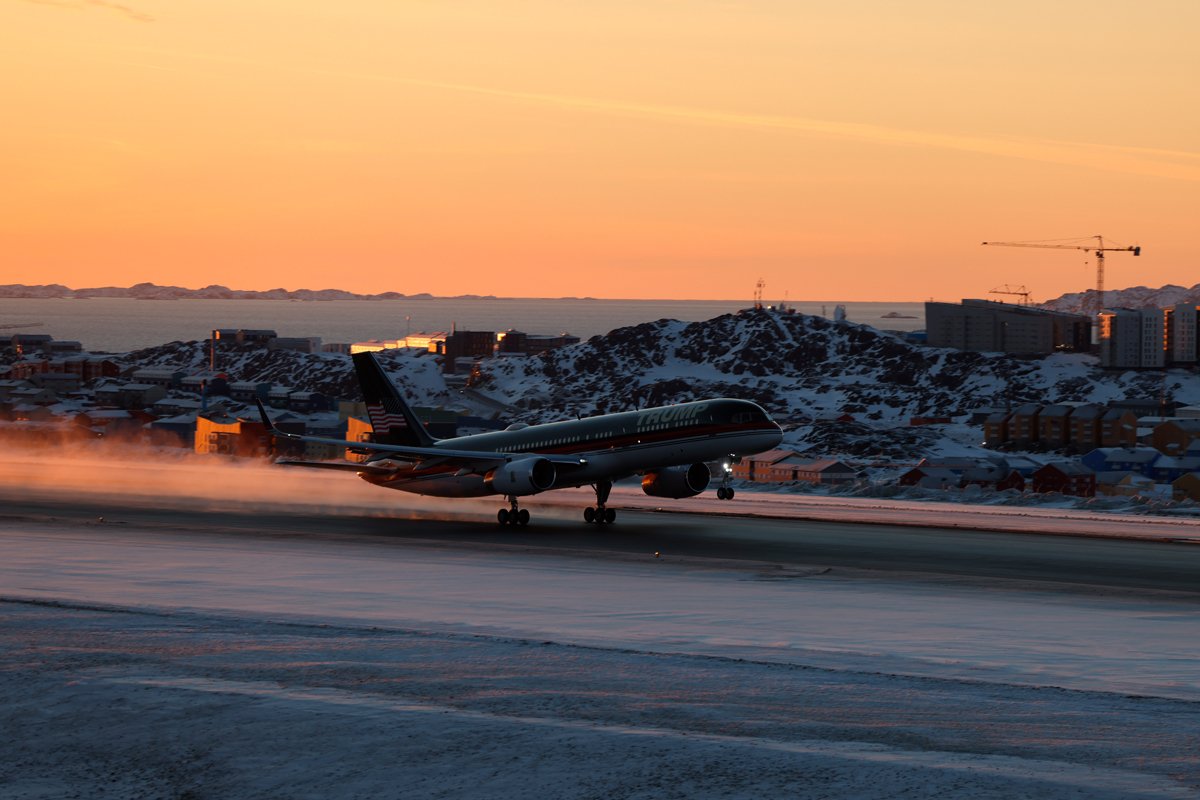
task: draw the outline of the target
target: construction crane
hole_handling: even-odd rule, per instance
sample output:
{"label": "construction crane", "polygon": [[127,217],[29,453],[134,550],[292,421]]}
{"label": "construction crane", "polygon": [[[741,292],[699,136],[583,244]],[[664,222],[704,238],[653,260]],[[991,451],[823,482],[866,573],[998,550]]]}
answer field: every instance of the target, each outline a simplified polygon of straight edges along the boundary
{"label": "construction crane", "polygon": [[[1025,242],[982,242],[983,245],[999,246],[1081,250],[1085,252],[1095,252],[1097,273],[1096,285],[1095,314],[1104,309],[1104,277],[1105,253],[1114,251],[1131,252],[1136,256],[1140,256],[1141,246],[1106,246],[1101,235],[1073,239],[1029,241]],[[1081,244],[1087,239],[1095,239],[1095,244]]]}
{"label": "construction crane", "polygon": [[990,290],[990,294],[1002,294],[1019,296],[1023,299],[1018,304],[1024,306],[1032,305],[1031,292],[1023,285],[1016,287],[1011,287],[1006,284],[1004,286]]}

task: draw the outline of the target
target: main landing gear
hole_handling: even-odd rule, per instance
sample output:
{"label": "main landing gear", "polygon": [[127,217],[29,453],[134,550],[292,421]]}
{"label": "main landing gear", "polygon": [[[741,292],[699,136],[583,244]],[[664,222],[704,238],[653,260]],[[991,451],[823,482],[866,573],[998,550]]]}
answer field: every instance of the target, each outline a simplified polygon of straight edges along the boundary
{"label": "main landing gear", "polygon": [[734,457],[731,456],[729,461],[722,463],[722,469],[723,477],[720,485],[717,490],[716,495],[719,500],[734,500],[735,492],[731,485],[732,470],[732,466],[731,462]]}
{"label": "main landing gear", "polygon": [[615,523],[616,515],[615,509],[605,508],[612,486],[611,481],[600,481],[593,485],[596,494],[597,502],[596,507],[589,507],[584,510],[583,515],[586,523],[609,524]]}
{"label": "main landing gear", "polygon": [[529,523],[530,519],[530,512],[526,509],[519,509],[516,495],[511,495],[507,497],[511,506],[511,510],[502,508],[497,512],[497,520],[500,525],[518,526],[523,527]]}

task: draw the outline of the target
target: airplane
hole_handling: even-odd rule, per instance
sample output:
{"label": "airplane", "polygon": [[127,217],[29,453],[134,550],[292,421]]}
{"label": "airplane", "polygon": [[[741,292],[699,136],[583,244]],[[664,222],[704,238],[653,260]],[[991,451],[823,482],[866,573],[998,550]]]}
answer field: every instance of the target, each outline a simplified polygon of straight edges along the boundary
{"label": "airplane", "polygon": [[[701,494],[710,484],[709,462],[728,461],[774,448],[782,441],[782,430],[759,405],[746,400],[722,398],[536,425],[514,424],[503,430],[439,440],[430,435],[390,380],[372,352],[351,355],[374,432],[370,442],[355,442],[283,432],[275,429],[261,400],[255,401],[268,434],[280,439],[335,445],[369,457],[363,462],[324,462],[278,459],[280,465],[352,471],[373,485],[424,495],[455,498],[503,495],[510,504],[496,514],[500,525],[525,526],[530,522],[529,510],[519,507],[519,499],[554,489],[593,486],[597,503],[582,512],[586,523],[612,524],[617,512],[607,506],[613,481],[640,474],[646,495],[679,500]],[[731,500],[735,491],[722,485],[718,497]]]}

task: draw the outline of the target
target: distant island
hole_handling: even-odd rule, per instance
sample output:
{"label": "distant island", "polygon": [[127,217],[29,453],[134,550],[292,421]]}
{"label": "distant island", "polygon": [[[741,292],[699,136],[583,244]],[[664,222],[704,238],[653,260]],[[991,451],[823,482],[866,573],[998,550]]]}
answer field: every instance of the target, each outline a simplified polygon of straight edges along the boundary
{"label": "distant island", "polygon": [[[423,293],[410,295],[394,292],[363,294],[337,289],[312,290],[308,289],[288,290],[280,288],[263,291],[237,290],[221,285],[211,285],[198,289],[175,286],[162,286],[152,283],[139,283],[129,287],[100,287],[73,289],[60,284],[38,285],[9,284],[0,286],[0,298],[56,299],[121,298],[160,300],[195,299],[246,300],[289,300],[312,301],[351,300],[396,300],[433,299],[434,295]],[[462,295],[452,299],[494,299],[494,296]]]}

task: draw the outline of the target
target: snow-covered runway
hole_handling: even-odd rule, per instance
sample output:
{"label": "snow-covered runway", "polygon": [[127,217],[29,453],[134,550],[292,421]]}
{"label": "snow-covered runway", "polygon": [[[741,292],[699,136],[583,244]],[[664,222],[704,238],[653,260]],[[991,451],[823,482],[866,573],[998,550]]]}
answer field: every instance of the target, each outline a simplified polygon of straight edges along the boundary
{"label": "snow-covered runway", "polygon": [[969,797],[1187,797],[1200,786],[1200,635],[1195,598],[1015,590],[1012,586],[907,580],[865,573],[686,558],[574,557],[509,546],[431,545],[350,535],[329,539],[232,536],[219,530],[180,532],[22,520],[0,520],[0,692],[6,741],[0,783],[8,797],[56,796],[104,784],[110,796],[244,796],[705,797],[922,797],[942,792]]}

